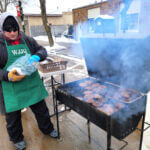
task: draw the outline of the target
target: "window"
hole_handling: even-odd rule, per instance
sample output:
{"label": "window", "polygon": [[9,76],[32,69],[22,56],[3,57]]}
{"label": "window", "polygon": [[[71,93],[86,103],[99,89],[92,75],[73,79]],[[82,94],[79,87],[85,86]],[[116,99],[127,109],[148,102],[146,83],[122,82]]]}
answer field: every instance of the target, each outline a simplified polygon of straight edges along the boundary
{"label": "window", "polygon": [[126,31],[132,30],[133,31],[138,31],[139,21],[139,14],[137,13],[133,13],[135,14],[128,14],[124,17],[122,17],[121,22],[121,30]]}
{"label": "window", "polygon": [[88,12],[88,19],[94,18],[93,19],[99,16],[100,14],[100,8],[92,8],[94,9],[89,9]]}
{"label": "window", "polygon": [[124,32],[129,31],[134,32],[138,32],[139,30],[139,16],[141,9],[141,0],[125,0],[127,1],[123,1],[125,2],[121,4],[120,9],[120,13],[121,17],[120,22],[121,20],[120,24],[121,22],[120,26],[121,24],[120,28],[121,27],[120,29]]}
{"label": "window", "polygon": [[126,18],[128,23],[128,30],[138,30],[138,14],[131,14],[126,16],[128,17]]}

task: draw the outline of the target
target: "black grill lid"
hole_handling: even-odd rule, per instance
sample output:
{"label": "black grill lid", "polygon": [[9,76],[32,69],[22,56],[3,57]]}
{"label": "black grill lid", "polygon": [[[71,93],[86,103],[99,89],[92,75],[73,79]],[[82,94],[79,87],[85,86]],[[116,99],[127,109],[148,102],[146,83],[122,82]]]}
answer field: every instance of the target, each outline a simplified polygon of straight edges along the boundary
{"label": "black grill lid", "polygon": [[138,39],[128,38],[129,39],[117,38],[112,38],[90,37],[82,37],[81,39],[81,43],[86,64],[88,70],[89,76],[95,77],[105,81],[109,81],[120,85],[129,88],[133,88],[141,92],[147,93],[150,89],[150,37]]}

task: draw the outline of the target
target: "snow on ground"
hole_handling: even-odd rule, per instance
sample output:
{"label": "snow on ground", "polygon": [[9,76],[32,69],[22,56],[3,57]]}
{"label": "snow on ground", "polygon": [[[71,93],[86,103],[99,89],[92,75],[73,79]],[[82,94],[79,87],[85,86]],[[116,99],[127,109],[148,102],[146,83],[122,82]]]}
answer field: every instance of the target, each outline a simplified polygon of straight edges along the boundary
{"label": "snow on ground", "polygon": [[[54,42],[62,42],[66,43],[64,42],[69,43],[78,43],[80,42],[73,39],[64,37],[65,36],[60,36],[62,37],[53,37]],[[33,38],[36,40],[40,40],[43,41],[48,42],[48,37],[46,36],[38,36]]]}
{"label": "snow on ground", "polygon": [[[58,50],[62,50],[67,49],[63,46],[60,46],[58,43],[60,42],[72,44],[75,43],[79,43],[79,41],[75,41],[74,39],[70,39],[63,36],[59,37],[53,37],[54,42],[54,46],[50,47],[51,46],[45,46],[45,47],[49,53],[49,51],[53,51],[51,52]],[[46,36],[38,36],[33,38],[36,40],[43,41],[45,42],[48,42],[48,37]]]}
{"label": "snow on ground", "polygon": [[67,48],[63,46],[58,45],[60,44],[54,43],[54,46],[50,47],[51,46],[45,46],[46,50],[49,52],[53,52],[57,50],[63,50]]}
{"label": "snow on ground", "polygon": [[[46,50],[49,52],[53,52],[57,50],[62,50],[66,48],[64,46],[60,46],[57,42],[56,44],[56,40],[58,43],[58,41],[63,42],[65,41],[66,43],[68,40],[69,44],[71,42],[66,38],[65,37],[57,38],[53,37],[54,43],[55,44],[51,47],[49,46],[45,46]],[[46,36],[38,36],[33,38],[36,40],[41,41],[48,42],[48,37]]]}
{"label": "snow on ground", "polygon": [[[75,41],[74,39],[70,39],[63,36],[59,37],[53,37],[54,42],[54,46],[50,47],[51,46],[45,46],[46,49],[48,53],[48,54],[52,55],[51,54],[55,55],[57,51],[65,50],[67,48],[64,46],[62,46],[58,44],[59,42],[71,44],[75,43],[79,43],[79,41]],[[73,61],[84,65],[83,62],[84,61],[78,58],[76,58],[74,57],[69,55],[65,55],[65,56],[60,53],[58,54],[57,52],[57,57],[59,54],[59,57],[62,57]],[[48,42],[48,37],[46,36],[36,36],[38,37],[34,37],[34,39],[39,41]]]}
{"label": "snow on ground", "polygon": [[[75,65],[70,68],[73,68],[77,66],[81,66],[80,65],[85,67],[85,63],[84,59],[76,58],[75,56],[69,55],[65,55],[61,53],[61,50],[66,50],[66,47],[64,46],[62,46],[58,44],[59,42],[71,44],[75,43],[79,43],[80,42],[73,40],[75,39],[70,39],[63,36],[59,37],[53,37],[54,41],[54,46],[50,47],[51,46],[45,46],[45,47],[47,51],[49,56],[56,56],[64,59],[69,60],[75,63]],[[33,38],[38,41],[48,42],[48,37],[46,36],[38,36]],[[86,72],[84,69],[80,72],[82,72],[81,74],[83,74],[83,72],[87,73]],[[80,71],[78,69],[78,74]],[[58,52],[60,53],[57,53]]]}
{"label": "snow on ground", "polygon": [[58,42],[71,43],[78,43],[80,42],[73,39],[64,37],[64,36],[60,37],[53,38],[54,40],[54,41]]}
{"label": "snow on ground", "polygon": [[38,36],[34,37],[35,40],[39,40],[48,42],[48,37],[46,36]]}

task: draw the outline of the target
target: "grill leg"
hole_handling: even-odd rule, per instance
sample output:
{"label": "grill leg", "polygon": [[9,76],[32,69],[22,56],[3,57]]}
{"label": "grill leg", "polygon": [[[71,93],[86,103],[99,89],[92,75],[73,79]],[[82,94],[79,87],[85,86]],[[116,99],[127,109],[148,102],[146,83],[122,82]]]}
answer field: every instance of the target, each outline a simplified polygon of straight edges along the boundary
{"label": "grill leg", "polygon": [[56,101],[54,89],[54,79],[52,75],[51,77],[51,82],[52,94],[53,103],[54,115],[56,112],[56,108],[55,101]]}
{"label": "grill leg", "polygon": [[145,117],[145,113],[144,111],[143,117],[141,130],[140,143],[139,150],[142,150],[142,144],[143,138],[144,126]]}
{"label": "grill leg", "polygon": [[65,73],[61,74],[61,79],[63,85],[65,82],[65,74],[63,74]]}
{"label": "grill leg", "polygon": [[58,104],[56,96],[55,97],[55,102],[56,106],[55,104],[56,113],[56,117],[57,127],[58,135],[57,139],[60,140],[61,140],[60,135],[59,122],[59,118],[58,114],[59,116],[58,111]]}
{"label": "grill leg", "polygon": [[89,144],[90,142],[91,144],[91,140],[90,129],[90,122],[91,121],[87,120],[88,133]]}
{"label": "grill leg", "polygon": [[111,118],[109,116],[107,119],[107,150],[112,150],[111,147]]}
{"label": "grill leg", "polygon": [[[65,82],[65,74],[63,74],[65,73],[61,74],[61,81],[63,85]],[[65,112],[67,109],[65,104],[65,106]]]}

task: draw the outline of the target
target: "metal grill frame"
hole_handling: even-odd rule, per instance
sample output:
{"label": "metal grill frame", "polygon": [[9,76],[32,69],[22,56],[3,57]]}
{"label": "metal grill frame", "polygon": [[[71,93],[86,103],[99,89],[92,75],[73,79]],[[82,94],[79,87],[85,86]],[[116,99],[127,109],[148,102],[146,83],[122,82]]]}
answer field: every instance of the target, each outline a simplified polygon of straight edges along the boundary
{"label": "metal grill frame", "polygon": [[[89,115],[86,113],[93,114],[87,111],[86,110],[86,109],[89,110],[88,107],[93,107],[87,104],[86,106],[85,103],[79,100],[71,95],[68,95],[61,93],[59,88],[56,88],[55,91],[56,110],[57,124],[58,131],[59,131],[59,127],[58,112],[58,102],[56,101],[60,101],[63,105],[64,104],[69,107],[76,112],[84,117],[89,121],[93,123],[99,127],[103,129],[107,132],[107,150],[111,150],[111,136],[113,136],[117,138],[118,140],[122,140],[123,139],[135,130],[137,128],[133,128],[133,129],[128,131],[120,137],[121,136],[116,135],[116,132],[113,130],[114,122],[112,122],[112,116],[107,116],[101,112],[97,118],[101,118],[101,119],[97,124],[96,120],[91,120],[92,116],[90,118]],[[144,129],[145,111],[144,112],[140,114],[140,118],[138,118],[140,120],[141,116],[143,118],[142,123],[141,132],[140,141],[139,150],[141,150],[142,146],[143,134]],[[146,106],[146,101],[147,97],[146,94],[143,98],[145,102],[145,108]],[[85,109],[82,108],[83,104],[85,108]],[[98,113],[96,112],[95,112],[94,115]],[[93,109],[92,109],[94,111],[98,111]],[[81,108],[79,107],[77,106],[81,106]],[[137,118],[133,118],[136,119],[138,119]],[[57,137],[60,138],[60,137],[61,136]],[[77,104],[80,103],[79,105]],[[76,103],[76,108],[75,106]],[[121,149],[123,149],[122,147]]]}

